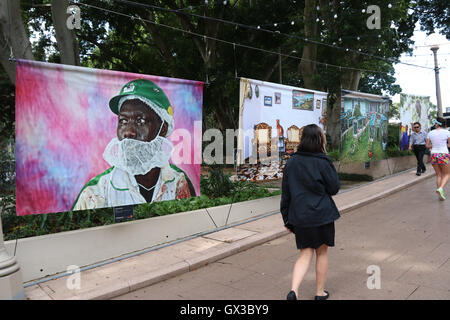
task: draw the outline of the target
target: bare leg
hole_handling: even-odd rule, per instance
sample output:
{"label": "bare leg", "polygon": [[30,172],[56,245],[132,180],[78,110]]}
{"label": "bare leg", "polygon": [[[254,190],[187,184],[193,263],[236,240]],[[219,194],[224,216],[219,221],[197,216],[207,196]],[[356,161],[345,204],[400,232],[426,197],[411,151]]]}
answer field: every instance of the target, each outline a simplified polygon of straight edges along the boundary
{"label": "bare leg", "polygon": [[324,245],[323,245],[316,249],[316,295],[319,296],[324,296],[327,294],[324,292],[328,269],[328,246]]}
{"label": "bare leg", "polygon": [[436,175],[436,182],[437,188],[439,188],[441,184],[442,174],[440,166],[437,164],[433,164],[432,167],[434,168]]}
{"label": "bare leg", "polygon": [[301,283],[305,275],[309,268],[310,263],[314,254],[314,249],[310,248],[300,249],[300,255],[294,266],[292,281],[292,286],[291,290],[295,292],[295,293],[298,298],[298,290]]}
{"label": "bare leg", "polygon": [[441,178],[440,186],[443,190],[444,188],[448,182],[450,178],[450,164],[446,165],[441,165],[440,167],[442,175]]}

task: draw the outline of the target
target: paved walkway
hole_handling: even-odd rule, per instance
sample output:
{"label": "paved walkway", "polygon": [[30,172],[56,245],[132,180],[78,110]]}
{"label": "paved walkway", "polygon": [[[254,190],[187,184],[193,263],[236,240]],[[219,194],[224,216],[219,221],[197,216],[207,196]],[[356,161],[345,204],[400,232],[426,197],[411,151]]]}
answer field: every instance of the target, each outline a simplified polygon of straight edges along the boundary
{"label": "paved walkway", "polygon": [[[429,179],[410,188],[360,209],[346,213],[336,223],[336,247],[330,249],[327,289],[331,292],[331,299],[450,299],[450,201],[440,202],[433,192],[434,179]],[[116,299],[284,299],[290,288],[291,273],[293,265],[298,255],[294,242],[294,236],[289,234],[196,270],[119,297]],[[315,292],[314,264],[312,264],[300,290],[300,299],[312,299]],[[376,266],[380,268],[380,289],[368,290],[367,281],[370,275],[366,272],[369,266]]]}
{"label": "paved walkway", "polygon": [[[338,194],[335,198],[338,207],[343,214],[336,224],[336,247],[330,250],[330,265],[328,288],[334,299],[371,299],[375,298],[396,299],[417,298],[450,299],[450,241],[448,233],[450,225],[450,201],[438,202],[432,188],[434,181],[431,167],[425,176],[416,177],[413,170],[348,191]],[[282,226],[280,214],[268,217],[209,234],[81,273],[81,290],[67,290],[67,278],[60,278],[26,288],[25,293],[28,299],[271,299],[284,299],[290,285],[291,270],[297,255],[293,238]],[[368,276],[366,270],[369,265],[379,266],[381,271],[381,290],[368,290],[366,283]],[[314,274],[312,266],[302,286],[300,298],[309,299],[314,295]]]}

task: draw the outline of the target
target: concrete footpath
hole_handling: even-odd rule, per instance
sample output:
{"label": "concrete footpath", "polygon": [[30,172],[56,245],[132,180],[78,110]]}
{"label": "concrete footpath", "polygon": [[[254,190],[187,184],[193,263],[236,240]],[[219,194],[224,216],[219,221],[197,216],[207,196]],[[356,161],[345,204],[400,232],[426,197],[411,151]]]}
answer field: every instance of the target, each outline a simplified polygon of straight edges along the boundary
{"label": "concrete footpath", "polygon": [[[330,268],[328,285],[334,299],[396,299],[417,298],[450,299],[450,235],[450,201],[438,201],[434,189],[433,169],[429,167],[426,174],[416,177],[414,169],[343,192],[334,197],[342,216],[336,223],[336,247],[330,250]],[[290,287],[291,270],[298,254],[292,235],[283,227],[280,213],[168,246],[144,254],[81,272],[80,289],[68,289],[71,277],[64,277],[27,287],[25,293],[27,299],[228,299],[283,299]],[[366,272],[368,267],[374,265],[381,270],[381,290],[369,290],[366,283],[369,276]],[[314,274],[312,265],[302,288],[300,298],[309,299],[314,295]]]}

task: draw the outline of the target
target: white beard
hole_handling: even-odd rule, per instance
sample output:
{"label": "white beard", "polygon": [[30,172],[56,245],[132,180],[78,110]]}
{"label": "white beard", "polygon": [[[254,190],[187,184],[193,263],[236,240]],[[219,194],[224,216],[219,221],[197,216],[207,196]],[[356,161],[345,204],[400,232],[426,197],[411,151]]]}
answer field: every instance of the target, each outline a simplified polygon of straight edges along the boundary
{"label": "white beard", "polygon": [[[169,165],[169,160],[173,150],[173,144],[167,139],[158,135],[156,138],[149,142],[145,142],[133,139],[124,139],[120,141],[117,137],[112,139],[105,149],[103,156],[104,160],[111,165],[121,169],[133,176],[138,175],[144,175],[154,168],[157,167],[161,168]],[[164,145],[167,147],[164,150]]]}

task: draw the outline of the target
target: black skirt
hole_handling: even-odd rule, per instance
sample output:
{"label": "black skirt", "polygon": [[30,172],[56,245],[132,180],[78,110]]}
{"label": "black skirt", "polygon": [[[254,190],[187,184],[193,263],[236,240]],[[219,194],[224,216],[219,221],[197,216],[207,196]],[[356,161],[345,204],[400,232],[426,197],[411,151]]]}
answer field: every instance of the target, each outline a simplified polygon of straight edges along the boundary
{"label": "black skirt", "polygon": [[335,233],[335,229],[334,222],[328,224],[316,227],[300,228],[302,227],[294,227],[295,238],[296,240],[297,249],[311,248],[316,249],[324,244],[330,247],[334,247]]}

